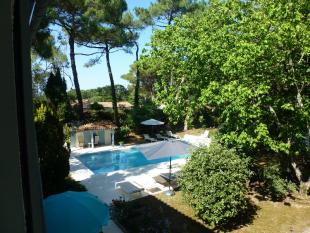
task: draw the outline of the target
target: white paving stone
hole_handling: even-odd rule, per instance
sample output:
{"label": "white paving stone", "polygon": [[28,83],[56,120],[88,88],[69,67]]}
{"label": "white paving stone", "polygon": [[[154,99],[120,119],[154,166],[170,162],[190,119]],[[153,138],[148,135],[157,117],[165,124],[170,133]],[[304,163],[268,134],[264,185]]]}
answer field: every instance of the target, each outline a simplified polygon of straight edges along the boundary
{"label": "white paving stone", "polygon": [[[70,160],[70,176],[74,179],[81,182],[86,187],[89,192],[97,196],[101,200],[110,205],[113,199],[119,199],[121,195],[115,189],[115,182],[129,181],[141,187],[145,188],[146,191],[141,194],[144,195],[149,195],[148,189],[156,187],[165,192],[168,188],[156,183],[152,177],[159,175],[161,173],[165,173],[169,172],[169,161],[156,164],[152,164],[144,166],[121,170],[100,174],[95,174],[82,163],[78,159],[79,156],[84,154],[119,149],[127,149],[131,147],[115,147],[110,146],[106,147],[79,149],[77,148],[72,150]],[[108,225],[103,228],[103,233],[122,233],[122,231],[111,219]],[[185,165],[186,159],[177,159],[172,161],[172,172],[178,171],[181,165]]]}

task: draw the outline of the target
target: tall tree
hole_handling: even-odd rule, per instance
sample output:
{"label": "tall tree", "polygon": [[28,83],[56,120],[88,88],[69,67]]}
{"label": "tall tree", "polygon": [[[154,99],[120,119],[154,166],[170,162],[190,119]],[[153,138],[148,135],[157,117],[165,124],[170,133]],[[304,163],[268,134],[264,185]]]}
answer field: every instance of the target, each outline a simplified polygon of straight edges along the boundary
{"label": "tall tree", "polygon": [[204,1],[186,0],[157,0],[150,5],[148,9],[142,8],[136,8],[136,13],[145,24],[151,25],[159,27],[166,27],[167,25],[171,25],[173,21],[176,17],[180,16],[185,13],[195,10],[198,6],[202,5]]}
{"label": "tall tree", "polygon": [[[33,1],[33,5],[30,6],[33,7],[32,18],[30,24],[30,32],[31,40],[33,40],[36,35],[37,32],[40,27],[40,25],[42,22],[42,20],[44,20],[47,9],[51,3],[53,1],[51,0],[35,0],[37,1]],[[32,9],[31,10],[32,12]]]}
{"label": "tall tree", "polygon": [[[36,45],[33,45],[31,52],[32,72],[33,96],[34,98],[38,98],[42,97],[43,91],[50,73],[54,71],[56,67],[59,67],[63,72],[65,68],[68,68],[68,64],[67,57],[62,50],[61,46],[56,47],[53,36],[48,36],[43,42],[35,41]],[[37,38],[34,40],[38,40]]]}
{"label": "tall tree", "polygon": [[[176,18],[181,16],[187,13],[195,12],[197,13],[199,9],[204,9],[204,1],[188,0],[158,0],[153,3],[151,3],[150,7],[146,9],[144,8],[136,8],[135,10],[140,20],[146,24],[161,28],[164,28],[170,25],[172,25]],[[187,130],[187,125],[190,124],[190,113],[189,111],[184,124],[185,125],[184,130]],[[168,80],[169,81],[162,85],[170,86],[173,82],[172,80]],[[172,77],[172,74],[169,75]]]}
{"label": "tall tree", "polygon": [[111,88],[112,101],[114,116],[114,120],[117,125],[120,125],[118,113],[117,103],[117,99],[112,69],[110,59],[110,53],[116,51],[120,49],[125,48],[132,46],[132,40],[133,34],[126,32],[121,22],[123,14],[127,9],[127,3],[123,0],[118,0],[106,2],[104,8],[100,7],[102,0],[89,0],[91,7],[87,12],[92,21],[92,27],[88,29],[87,28],[88,32],[84,32],[84,36],[80,38],[79,43],[84,46],[95,49],[100,56],[94,59],[92,59],[89,65],[99,62],[102,56],[105,55],[106,63],[110,80]]}
{"label": "tall tree", "polygon": [[38,153],[39,157],[41,174],[43,189],[43,194],[45,197],[54,194],[62,192],[65,190],[65,179],[69,174],[70,167],[69,164],[69,158],[70,154],[68,150],[63,146],[65,142],[63,130],[63,124],[59,120],[56,114],[46,105],[42,103],[38,103],[35,112],[35,118],[34,118],[36,130],[38,149]]}
{"label": "tall tree", "polygon": [[75,58],[76,53],[75,52],[75,43],[78,36],[80,32],[83,27],[87,27],[87,22],[88,20],[85,14],[87,7],[85,0],[70,0],[64,1],[58,0],[54,0],[52,7],[49,8],[49,13],[53,23],[61,27],[68,36],[68,42],[70,50],[70,59],[73,78],[74,86],[75,86],[76,94],[78,102],[78,107],[80,119],[83,119],[83,104],[78,77]]}
{"label": "tall tree", "polygon": [[53,112],[58,114],[58,117],[61,122],[69,122],[71,121],[73,116],[72,114],[71,107],[67,93],[66,89],[67,89],[66,83],[65,79],[61,77],[60,69],[58,68],[57,67],[55,72],[51,72],[46,84],[44,91],[50,106],[53,111]]}
{"label": "tall tree", "polygon": [[139,100],[140,80],[140,68],[138,63],[137,63],[139,59],[139,43],[138,45],[139,31],[140,31],[146,27],[146,24],[141,20],[136,18],[129,12],[127,13],[126,13],[122,19],[122,21],[123,27],[127,29],[132,36],[134,47],[135,45],[135,61],[136,65],[131,67],[136,69],[135,70],[135,78],[134,99],[134,107],[136,110],[139,106]]}
{"label": "tall tree", "polygon": [[[309,138],[310,85],[309,78],[310,43],[309,26],[309,6],[306,0],[274,1],[263,0],[243,1],[218,1],[210,2],[205,13],[194,16],[187,16],[177,21],[174,26],[168,27],[163,31],[157,31],[152,39],[150,55],[150,62],[154,61],[158,62],[157,74],[159,78],[157,86],[157,101],[166,105],[165,110],[175,122],[185,118],[188,112],[195,116],[208,108],[217,109],[220,113],[220,120],[223,124],[221,128],[222,141],[250,154],[254,154],[261,150],[282,155],[285,161],[295,160],[300,155],[307,156],[307,142]],[[170,79],[172,73],[174,85],[165,85]],[[301,182],[302,177],[296,172],[297,176]]]}
{"label": "tall tree", "polygon": [[[139,101],[141,100],[140,99],[149,100],[153,100],[155,96],[155,93],[154,84],[157,79],[157,66],[156,62],[146,62],[146,57],[142,56],[143,57],[140,57],[138,63],[137,61],[131,65],[131,67],[128,73],[121,76],[121,78],[128,81],[129,83],[128,91],[130,92],[133,99],[137,96],[137,92],[138,92],[139,97]],[[136,74],[137,70],[136,66],[140,67],[139,68],[139,90],[137,91],[137,76]]]}

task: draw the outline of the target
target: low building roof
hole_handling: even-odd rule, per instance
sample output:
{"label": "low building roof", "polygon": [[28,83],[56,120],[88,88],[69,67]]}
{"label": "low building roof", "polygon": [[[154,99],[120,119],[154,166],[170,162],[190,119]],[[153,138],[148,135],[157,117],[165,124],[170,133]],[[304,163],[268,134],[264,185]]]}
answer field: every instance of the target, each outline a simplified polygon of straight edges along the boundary
{"label": "low building roof", "polygon": [[110,121],[99,121],[97,122],[86,123],[82,125],[80,125],[77,129],[77,131],[94,130],[105,129],[114,129],[118,127],[113,123]]}

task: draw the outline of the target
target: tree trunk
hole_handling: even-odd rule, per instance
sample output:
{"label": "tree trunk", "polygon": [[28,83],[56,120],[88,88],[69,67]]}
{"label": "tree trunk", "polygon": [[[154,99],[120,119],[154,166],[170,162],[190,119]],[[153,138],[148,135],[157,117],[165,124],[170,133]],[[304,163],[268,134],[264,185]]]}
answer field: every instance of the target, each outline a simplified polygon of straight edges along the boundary
{"label": "tree trunk", "polygon": [[291,165],[299,182],[300,193],[303,194],[307,195],[308,191],[310,188],[310,179],[306,180],[308,181],[303,181],[302,178],[302,172],[295,162],[292,162]]}
{"label": "tree trunk", "polygon": [[189,126],[189,116],[190,118],[189,114],[186,114],[184,122],[184,126],[183,131],[187,131]]}
{"label": "tree trunk", "polygon": [[118,115],[117,100],[115,89],[113,76],[111,66],[110,64],[109,49],[108,45],[106,44],[105,48],[106,60],[108,70],[111,86],[112,103],[114,114],[114,121],[117,126],[120,126],[119,117]]}
{"label": "tree trunk", "polygon": [[[140,81],[140,74],[139,67],[137,64],[136,71],[136,81],[134,97],[134,107],[136,110],[139,106],[139,97]],[[136,50],[136,63],[139,59],[139,46],[137,42],[135,42]]]}
{"label": "tree trunk", "polygon": [[73,38],[70,34],[69,38],[70,54],[71,65],[73,77],[76,93],[76,94],[78,101],[78,108],[79,116],[82,121],[83,117],[83,103],[80,88],[79,84],[77,71],[75,62],[74,37]]}

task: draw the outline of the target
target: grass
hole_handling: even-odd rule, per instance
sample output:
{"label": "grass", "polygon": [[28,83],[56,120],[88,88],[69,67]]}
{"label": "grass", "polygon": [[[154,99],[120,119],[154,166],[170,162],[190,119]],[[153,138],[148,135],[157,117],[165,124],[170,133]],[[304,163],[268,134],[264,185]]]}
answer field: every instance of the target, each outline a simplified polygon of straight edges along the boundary
{"label": "grass", "polygon": [[[132,211],[131,213],[122,224],[129,233],[150,232],[191,233],[222,232],[218,230],[216,231],[209,226],[197,218],[192,208],[183,200],[181,192],[176,192],[176,195],[171,197],[161,194],[154,196],[149,196],[132,201],[130,204]],[[251,200],[255,203],[257,211],[251,222],[229,231],[224,232],[245,233],[281,233],[291,232],[310,233],[310,197],[297,197],[282,202],[262,201],[257,199],[251,195]]]}
{"label": "grass", "polygon": [[252,224],[243,227],[232,232],[241,233],[266,232],[266,233],[279,232],[279,233],[284,232],[310,232],[310,196],[305,198],[299,198],[286,202],[259,201],[256,201],[258,208],[255,219]]}
{"label": "grass", "polygon": [[216,128],[195,128],[193,129],[189,129],[191,130],[177,132],[176,134],[181,137],[184,137],[185,134],[197,135],[197,136],[202,134],[206,131],[204,130],[209,130],[209,136],[212,137],[218,132],[218,129]]}

